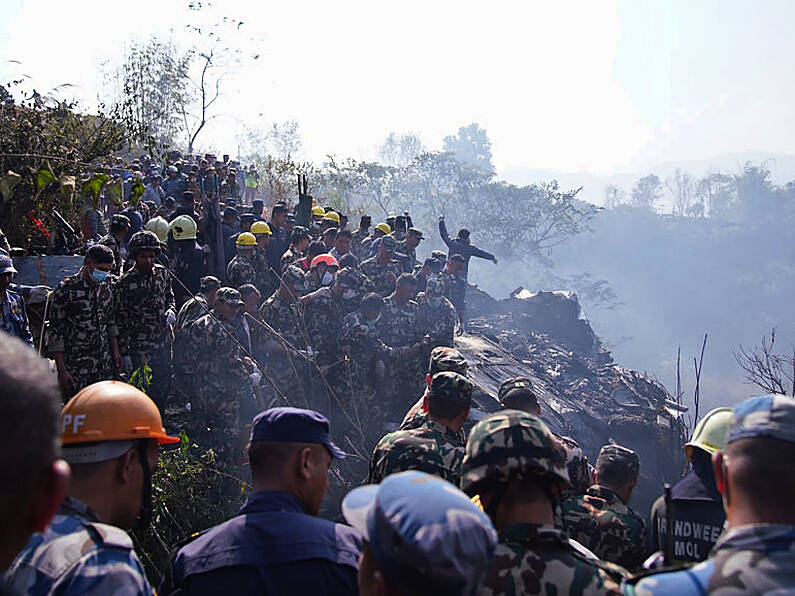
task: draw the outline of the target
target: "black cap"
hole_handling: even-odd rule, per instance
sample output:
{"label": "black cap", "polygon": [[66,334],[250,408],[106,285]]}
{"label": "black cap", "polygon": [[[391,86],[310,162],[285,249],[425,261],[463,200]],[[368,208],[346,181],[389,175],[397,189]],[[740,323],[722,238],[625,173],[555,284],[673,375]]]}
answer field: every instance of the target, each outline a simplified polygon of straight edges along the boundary
{"label": "black cap", "polygon": [[329,423],[326,417],[316,411],[291,407],[276,407],[264,411],[257,415],[253,421],[250,441],[284,442],[295,443],[314,443],[324,445],[334,458],[344,459],[346,454],[331,441],[329,429]]}

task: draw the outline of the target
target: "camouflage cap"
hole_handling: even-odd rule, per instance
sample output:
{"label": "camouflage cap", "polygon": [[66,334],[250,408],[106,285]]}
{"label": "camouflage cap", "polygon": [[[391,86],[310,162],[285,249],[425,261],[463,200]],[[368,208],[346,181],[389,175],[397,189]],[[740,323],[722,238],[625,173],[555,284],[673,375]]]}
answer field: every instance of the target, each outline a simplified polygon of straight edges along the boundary
{"label": "camouflage cap", "polygon": [[403,586],[421,588],[423,592],[464,593],[465,589],[476,586],[487,571],[496,547],[497,535],[488,517],[459,490],[444,480],[419,471],[407,471],[388,476],[380,485],[369,485],[354,489],[343,500],[342,511],[345,518],[367,541],[380,570],[389,578]]}
{"label": "camouflage cap", "polygon": [[304,286],[306,282],[306,277],[304,272],[298,267],[294,265],[289,265],[282,275],[282,280],[284,283],[297,285]]}
{"label": "camouflage cap", "polygon": [[139,231],[133,234],[128,244],[128,251],[133,255],[141,250],[152,250],[159,253],[161,247],[159,239],[155,233],[147,230]]}
{"label": "camouflage cap", "polygon": [[511,479],[546,477],[565,486],[569,486],[569,477],[567,469],[565,452],[562,446],[554,437],[546,424],[536,417],[518,410],[504,410],[486,417],[473,427],[468,437],[465,454],[461,467],[461,489],[471,495],[477,494],[483,484],[507,482]]}
{"label": "camouflage cap", "polygon": [[242,305],[244,304],[239,291],[230,287],[221,287],[216,294],[216,302],[225,303],[225,304]]}
{"label": "camouflage cap", "polygon": [[597,469],[602,465],[607,463],[623,467],[633,472],[637,473],[640,468],[640,461],[636,452],[630,449],[617,444],[607,444],[602,447],[599,453],[596,463]]}
{"label": "camouflage cap", "polygon": [[734,441],[750,438],[768,438],[795,443],[795,399],[783,395],[771,394],[747,399],[734,408],[726,441],[727,445]]}
{"label": "camouflage cap", "polygon": [[513,377],[503,382],[498,391],[498,400],[501,404],[507,396],[515,392],[530,393],[535,399],[535,395],[533,391],[533,385],[530,379],[525,377]]}
{"label": "camouflage cap", "polygon": [[452,371],[464,376],[468,376],[468,363],[464,356],[457,350],[450,347],[440,346],[434,348],[431,352],[428,373],[432,376],[442,371]]}
{"label": "camouflage cap", "polygon": [[394,236],[388,235],[384,235],[380,240],[380,246],[382,246],[384,250],[394,252],[397,248],[397,241]]}
{"label": "camouflage cap", "polygon": [[442,371],[433,375],[428,392],[428,399],[431,400],[438,398],[456,399],[467,403],[471,402],[473,387],[471,381],[457,372],[449,371]]}
{"label": "camouflage cap", "polygon": [[349,268],[345,268],[337,272],[335,279],[335,284],[351,289],[357,290],[363,288],[365,285],[365,280],[364,275],[355,269]]}
{"label": "camouflage cap", "polygon": [[111,222],[112,224],[117,226],[122,225],[120,226],[130,227],[130,220],[126,215],[119,213],[112,215]]}
{"label": "camouflage cap", "polygon": [[204,292],[207,291],[211,291],[217,289],[221,287],[221,282],[218,277],[212,276],[206,276],[201,278],[200,283],[200,291]]}

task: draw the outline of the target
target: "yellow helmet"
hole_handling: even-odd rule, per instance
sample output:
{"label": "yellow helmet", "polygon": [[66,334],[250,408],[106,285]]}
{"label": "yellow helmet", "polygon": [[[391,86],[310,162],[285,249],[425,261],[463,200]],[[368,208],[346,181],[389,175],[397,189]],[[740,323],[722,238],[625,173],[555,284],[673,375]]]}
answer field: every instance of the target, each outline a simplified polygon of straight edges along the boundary
{"label": "yellow helmet", "polygon": [[726,448],[726,436],[732,416],[732,409],[728,407],[719,407],[710,411],[699,421],[694,430],[691,439],[684,447],[686,453],[689,458],[693,456],[693,448],[699,448],[705,451],[711,455]]}
{"label": "yellow helmet", "polygon": [[381,231],[386,235],[390,235],[392,231],[391,228],[388,223],[383,222],[376,225],[375,228]]}
{"label": "yellow helmet", "polygon": [[268,236],[272,235],[272,231],[267,223],[263,221],[255,221],[252,225],[250,229],[250,233],[255,234],[267,234]]}
{"label": "yellow helmet", "polygon": [[325,220],[327,220],[332,221],[338,225],[340,224],[340,219],[339,214],[333,211],[330,211],[325,214],[324,219]]}
{"label": "yellow helmet", "polygon": [[256,238],[253,233],[247,232],[243,232],[238,235],[236,242],[236,246],[250,247],[257,246]]}
{"label": "yellow helmet", "polygon": [[161,216],[158,216],[151,219],[146,223],[145,230],[153,232],[158,238],[160,242],[164,244],[168,242],[169,223]]}
{"label": "yellow helmet", "polygon": [[170,226],[174,240],[195,240],[197,229],[196,222],[188,215],[180,215],[171,222]]}
{"label": "yellow helmet", "polygon": [[318,216],[322,217],[325,216],[325,210],[322,206],[318,205],[317,205],[312,208],[312,215],[314,216]]}

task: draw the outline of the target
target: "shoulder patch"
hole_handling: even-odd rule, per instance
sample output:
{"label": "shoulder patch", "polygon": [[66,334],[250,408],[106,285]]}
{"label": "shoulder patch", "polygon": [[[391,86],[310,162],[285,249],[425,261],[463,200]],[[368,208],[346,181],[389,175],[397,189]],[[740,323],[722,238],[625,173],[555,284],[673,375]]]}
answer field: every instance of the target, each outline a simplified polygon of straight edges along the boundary
{"label": "shoulder patch", "polygon": [[86,526],[93,529],[98,537],[101,546],[108,548],[115,548],[130,551],[134,549],[132,540],[128,534],[123,530],[112,525],[95,522],[86,524]]}

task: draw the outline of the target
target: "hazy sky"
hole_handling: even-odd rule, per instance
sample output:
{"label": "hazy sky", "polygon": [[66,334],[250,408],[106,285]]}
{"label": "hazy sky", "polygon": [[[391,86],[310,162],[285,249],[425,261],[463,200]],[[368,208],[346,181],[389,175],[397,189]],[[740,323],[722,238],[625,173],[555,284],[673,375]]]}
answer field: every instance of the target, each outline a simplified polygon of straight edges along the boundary
{"label": "hazy sky", "polygon": [[[300,2],[224,2],[226,13],[247,22],[242,32],[263,34],[262,41],[246,48],[263,58],[233,80],[220,111],[226,113],[199,140],[199,145],[235,154],[235,138],[242,125],[267,127],[271,121],[299,120],[306,158],[320,160],[328,153],[372,159],[375,147],[389,131],[416,132],[430,148],[440,146],[442,137],[475,120],[488,129],[497,168],[522,167],[607,174],[627,170],[641,170],[669,160],[704,159],[724,153],[750,150],[795,154],[795,123],[790,105],[795,97],[795,36],[791,35],[795,2],[783,1],[533,2]],[[78,86],[69,91],[90,101],[102,93],[98,66],[104,59],[117,60],[129,39],[157,34],[184,40],[186,0],[137,0],[133,2],[2,0],[0,7],[0,82],[24,72],[40,92],[66,82]]]}

